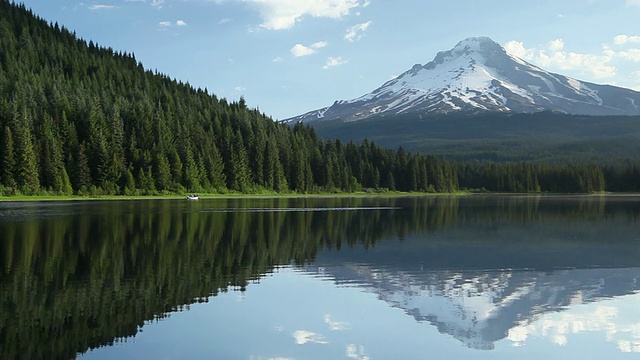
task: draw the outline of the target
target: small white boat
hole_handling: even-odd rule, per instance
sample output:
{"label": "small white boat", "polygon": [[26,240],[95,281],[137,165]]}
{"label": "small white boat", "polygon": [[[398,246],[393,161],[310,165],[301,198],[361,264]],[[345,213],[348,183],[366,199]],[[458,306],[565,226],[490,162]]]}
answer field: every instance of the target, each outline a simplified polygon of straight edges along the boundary
{"label": "small white boat", "polygon": [[200,197],[196,194],[189,194],[188,196],[187,194],[187,199],[190,200],[198,200],[199,198]]}

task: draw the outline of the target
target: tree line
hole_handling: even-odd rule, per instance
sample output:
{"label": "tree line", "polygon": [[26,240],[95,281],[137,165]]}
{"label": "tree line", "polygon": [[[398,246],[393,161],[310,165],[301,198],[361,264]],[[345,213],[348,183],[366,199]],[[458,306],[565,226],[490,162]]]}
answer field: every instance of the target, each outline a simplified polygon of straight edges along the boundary
{"label": "tree line", "polygon": [[126,195],[201,192],[290,193],[379,191],[452,192],[462,189],[484,189],[492,191],[559,192],[639,191],[637,164],[613,168],[581,165],[544,165],[520,163],[459,162],[397,149],[385,149],[370,141],[357,143],[320,139],[312,127],[299,124],[291,126],[279,123],[257,109],[248,108],[244,100],[230,101],[157,72],[145,69],[135,56],[85,41],[57,23],[47,23],[22,5],[0,0],[0,190],[3,195],[32,194],[122,194]]}
{"label": "tree line", "polygon": [[319,139],[311,127],[281,125],[256,109],[248,109],[243,98],[231,102],[156,72],[145,70],[132,54],[121,53],[83,40],[57,24],[49,24],[24,7],[1,0],[0,5],[0,153],[0,183],[5,194],[134,194],[177,193],[189,191],[224,192],[228,191],[251,192],[273,191],[279,192],[354,191],[364,187],[376,189],[452,191],[457,188],[456,177],[449,165],[437,158],[383,149],[372,143],[359,144]]}

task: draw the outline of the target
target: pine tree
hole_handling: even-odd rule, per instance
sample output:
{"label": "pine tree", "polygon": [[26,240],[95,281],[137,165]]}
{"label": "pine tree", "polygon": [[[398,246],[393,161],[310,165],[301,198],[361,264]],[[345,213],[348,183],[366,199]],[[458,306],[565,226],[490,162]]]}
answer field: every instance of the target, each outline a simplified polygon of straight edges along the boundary
{"label": "pine tree", "polygon": [[169,162],[167,158],[164,154],[160,153],[156,153],[154,160],[154,166],[155,172],[154,176],[156,189],[161,190],[169,190],[171,185],[171,170]]}
{"label": "pine tree", "polygon": [[88,157],[86,154],[86,147],[83,141],[79,146],[78,154],[73,162],[75,164],[74,173],[71,178],[73,178],[71,182],[74,189],[78,190],[82,190],[86,191],[92,184],[92,180],[90,171],[88,163],[89,161]]}
{"label": "pine tree", "polygon": [[32,195],[38,192],[40,186],[37,162],[30,131],[24,126],[22,125],[17,128],[16,144],[16,182],[19,190],[28,195]]}
{"label": "pine tree", "polygon": [[15,167],[14,145],[13,136],[11,130],[8,126],[5,126],[3,134],[2,143],[2,150],[0,168],[0,180],[3,185],[7,187],[15,189],[17,185],[14,176]]}

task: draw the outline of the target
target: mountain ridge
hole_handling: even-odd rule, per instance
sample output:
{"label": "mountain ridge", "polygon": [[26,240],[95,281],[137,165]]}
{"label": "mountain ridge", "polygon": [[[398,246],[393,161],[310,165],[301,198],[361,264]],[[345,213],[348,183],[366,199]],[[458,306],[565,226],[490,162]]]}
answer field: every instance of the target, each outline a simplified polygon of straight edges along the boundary
{"label": "mountain ridge", "polygon": [[451,50],[438,52],[433,60],[423,65],[418,64],[369,93],[350,100],[339,100],[330,106],[308,112],[282,121],[285,122],[305,122],[341,119],[347,121],[361,120],[374,116],[389,116],[412,113],[420,115],[443,114],[454,112],[501,112],[530,113],[547,111],[579,115],[640,115],[640,93],[633,90],[609,85],[600,85],[549,72],[510,54],[500,45],[487,37],[472,37],[461,41]]}

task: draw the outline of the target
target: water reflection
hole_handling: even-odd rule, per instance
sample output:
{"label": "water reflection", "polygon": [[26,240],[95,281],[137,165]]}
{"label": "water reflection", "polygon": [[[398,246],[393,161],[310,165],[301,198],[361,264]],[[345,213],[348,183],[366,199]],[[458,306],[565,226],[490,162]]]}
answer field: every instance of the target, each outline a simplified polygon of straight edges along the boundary
{"label": "water reflection", "polygon": [[[415,198],[271,199],[249,200],[227,199],[190,202],[172,200],[63,203],[0,204],[0,293],[3,309],[0,315],[0,346],[3,358],[70,358],[89,349],[110,345],[139,334],[142,327],[190,304],[217,301],[229,288],[257,293],[265,276],[284,265],[293,264],[336,284],[361,289],[420,323],[429,324],[473,349],[494,349],[500,340],[523,346],[540,334],[563,334],[563,326],[594,328],[575,319],[551,319],[555,325],[540,325],[537,321],[551,314],[562,314],[579,303],[590,303],[637,293],[640,274],[639,198],[571,197],[446,197],[442,198]],[[290,335],[296,344],[326,344],[329,340],[313,329],[293,329]],[[633,334],[620,339],[620,350],[636,351],[638,343],[633,322],[615,333]],[[322,314],[321,321],[333,331],[347,331],[351,323],[331,314]],[[370,356],[356,340],[342,349],[353,358]],[[600,327],[612,325],[611,309],[603,315]]]}
{"label": "water reflection", "polygon": [[[402,310],[417,321],[432,324],[442,333],[451,335],[470,348],[485,350],[494,349],[496,342],[508,338],[522,345],[529,334],[542,334],[548,332],[552,326],[563,327],[546,322],[542,325],[533,325],[542,315],[561,311],[574,306],[634,293],[640,289],[640,268],[610,269],[573,269],[548,272],[528,271],[483,271],[425,270],[410,272],[396,268],[378,267],[372,264],[354,264],[337,267],[323,267],[320,271],[326,276],[330,273],[337,284],[361,287],[392,306]],[[635,328],[640,329],[640,322]],[[639,334],[635,340],[640,341]]]}

